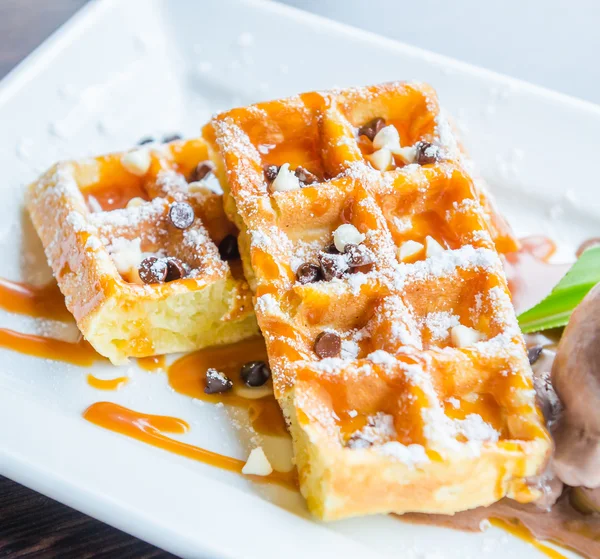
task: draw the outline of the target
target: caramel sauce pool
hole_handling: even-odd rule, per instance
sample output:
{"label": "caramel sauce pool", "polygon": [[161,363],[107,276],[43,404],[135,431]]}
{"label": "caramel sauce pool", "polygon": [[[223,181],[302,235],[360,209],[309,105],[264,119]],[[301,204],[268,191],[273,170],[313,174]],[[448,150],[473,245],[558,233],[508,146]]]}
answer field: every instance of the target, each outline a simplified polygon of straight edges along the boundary
{"label": "caramel sauce pool", "polygon": [[148,194],[140,181],[132,181],[131,184],[122,184],[119,182],[112,184],[108,187],[102,183],[83,189],[82,193],[88,205],[90,197],[94,198],[103,211],[110,211],[125,208],[130,200],[137,197],[141,198],[147,202],[149,199]]}
{"label": "caramel sauce pool", "polygon": [[245,464],[244,461],[229,457],[167,437],[164,433],[183,434],[189,430],[189,425],[183,420],[168,416],[153,415],[137,412],[110,402],[98,402],[86,409],[82,416],[88,421],[99,426],[145,443],[196,461],[239,474],[253,481],[260,483],[273,483],[296,490],[296,482],[295,471],[287,472],[281,472],[273,471],[269,476],[259,476],[242,474],[242,469]]}
{"label": "caramel sauce pool", "polygon": [[[253,428],[260,433],[277,436],[288,436],[287,428],[280,408],[271,391],[260,397],[252,398],[252,393],[263,394],[263,388],[248,388],[244,386],[239,377],[241,367],[245,362],[259,360],[268,361],[263,337],[255,337],[250,339],[230,345],[207,348],[185,355],[170,366],[167,373],[170,386],[179,393],[211,403],[220,403],[247,409]],[[206,370],[212,366],[232,380],[235,385],[231,391],[218,394],[208,394],[204,393]]]}

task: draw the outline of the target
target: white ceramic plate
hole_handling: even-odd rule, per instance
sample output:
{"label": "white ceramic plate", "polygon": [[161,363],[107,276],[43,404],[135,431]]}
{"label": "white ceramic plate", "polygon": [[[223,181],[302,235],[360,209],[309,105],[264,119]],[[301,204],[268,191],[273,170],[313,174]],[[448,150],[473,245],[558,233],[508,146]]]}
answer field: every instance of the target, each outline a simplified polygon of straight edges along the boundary
{"label": "white ceramic plate", "polygon": [[[48,272],[40,246],[22,212],[22,187],[57,159],[72,158],[125,148],[146,134],[175,131],[193,135],[215,110],[314,89],[406,79],[426,80],[437,88],[443,103],[460,122],[468,148],[493,187],[501,204],[519,233],[547,233],[562,244],[565,258],[576,242],[597,232],[600,198],[594,181],[593,154],[600,149],[600,111],[598,107],[269,2],[225,0],[210,2],[151,0],[107,0],[92,2],[7,78],[0,87],[0,160],[3,194],[0,210],[1,276],[39,282]],[[366,557],[447,558],[538,556],[534,548],[492,528],[482,535],[408,525],[390,517],[374,517],[323,525],[306,517],[301,499],[286,490],[258,487],[237,476],[179,457],[95,427],[81,419],[82,410],[95,401],[110,399],[141,411],[174,415],[190,421],[192,428],[184,440],[227,455],[245,458],[248,451],[246,431],[234,427],[226,409],[196,403],[169,390],[164,374],[150,374],[130,366],[131,382],[120,392],[99,392],[86,384],[87,370],[2,350],[0,377],[0,473],[181,556],[243,558]],[[0,325],[26,332],[49,331],[54,325],[0,312]]]}

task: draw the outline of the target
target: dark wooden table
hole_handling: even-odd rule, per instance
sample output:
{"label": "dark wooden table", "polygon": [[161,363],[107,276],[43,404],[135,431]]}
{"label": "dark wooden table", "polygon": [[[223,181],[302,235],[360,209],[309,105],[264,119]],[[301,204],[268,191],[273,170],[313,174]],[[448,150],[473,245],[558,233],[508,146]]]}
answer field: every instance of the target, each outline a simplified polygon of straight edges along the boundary
{"label": "dark wooden table", "polygon": [[[114,559],[173,558],[174,556],[22,486],[0,475],[0,558],[46,558],[69,559],[100,558]],[[84,4],[88,0],[0,0],[0,79]]]}

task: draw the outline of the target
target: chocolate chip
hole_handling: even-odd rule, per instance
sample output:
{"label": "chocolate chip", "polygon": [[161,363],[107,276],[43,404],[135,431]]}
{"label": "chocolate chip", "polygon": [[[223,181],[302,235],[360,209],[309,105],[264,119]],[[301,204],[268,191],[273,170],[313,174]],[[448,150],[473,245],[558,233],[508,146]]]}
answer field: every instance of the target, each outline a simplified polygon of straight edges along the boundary
{"label": "chocolate chip", "polygon": [[542,345],[537,345],[530,348],[529,347],[527,352],[530,365],[533,365],[539,358],[543,349]]}
{"label": "chocolate chip", "polygon": [[322,278],[321,269],[320,267],[314,264],[310,263],[303,263],[297,270],[296,274],[297,280],[300,284],[306,284],[316,282]]}
{"label": "chocolate chip", "polygon": [[314,344],[314,352],[321,358],[328,358],[339,357],[341,350],[341,339],[337,334],[330,332],[321,332],[317,337]]}
{"label": "chocolate chip", "polygon": [[362,273],[366,273],[364,274],[371,272],[373,268],[373,264],[372,262],[368,264],[355,267],[351,267],[348,271],[349,274]]}
{"label": "chocolate chip", "polygon": [[169,209],[169,219],[174,226],[179,229],[185,229],[191,226],[194,220],[194,211],[191,205],[186,202],[174,202]]}
{"label": "chocolate chip", "polygon": [[586,249],[591,248],[589,247],[600,245],[600,238],[592,238],[583,242],[579,247],[576,252],[576,257],[580,257]]}
{"label": "chocolate chip", "polygon": [[318,182],[318,177],[303,167],[298,166],[294,172],[299,181],[305,185],[309,185]]}
{"label": "chocolate chip", "polygon": [[552,385],[551,378],[551,374],[548,370],[541,372],[536,372],[533,377],[533,383],[536,396],[536,400],[542,412],[547,424],[555,422],[562,410],[562,405]]}
{"label": "chocolate chip", "polygon": [[212,161],[208,160],[198,163],[192,174],[191,178],[191,182],[201,181],[202,180],[211,173],[214,173],[216,167]]}
{"label": "chocolate chip", "polygon": [[335,278],[341,278],[348,269],[348,264],[345,255],[325,253],[321,252],[319,255],[319,261],[321,270],[323,277],[326,281],[330,281]]}
{"label": "chocolate chip", "polygon": [[263,385],[267,382],[271,375],[271,371],[268,365],[263,361],[250,361],[243,365],[241,369],[241,378],[246,385],[252,387],[258,387]]}
{"label": "chocolate chip", "polygon": [[227,392],[233,387],[233,383],[227,376],[213,368],[209,368],[206,373],[205,385],[204,392],[207,394],[211,394]]}
{"label": "chocolate chip", "polygon": [[163,136],[162,141],[162,143],[167,143],[178,140],[180,140],[184,137],[182,135],[177,133],[167,135]]}
{"label": "chocolate chip", "polygon": [[167,273],[165,281],[168,282],[180,279],[186,276],[186,271],[184,263],[180,260],[171,256],[166,259],[167,265]]}
{"label": "chocolate chip", "polygon": [[220,243],[218,248],[221,259],[225,261],[236,260],[240,258],[239,248],[238,247],[237,238],[233,235],[228,235],[224,237]]}
{"label": "chocolate chip", "polygon": [[439,147],[432,144],[428,142],[423,141],[419,141],[416,145],[416,156],[415,160],[417,164],[422,165],[432,164],[441,159],[441,151]]}
{"label": "chocolate chip", "polygon": [[280,169],[280,167],[276,165],[266,165],[264,168],[264,173],[267,180],[271,182],[274,181],[278,174]]}
{"label": "chocolate chip", "polygon": [[148,144],[155,142],[155,140],[153,137],[147,136],[148,137],[144,137],[137,142],[137,145],[140,146]]}
{"label": "chocolate chip", "polygon": [[330,254],[340,254],[339,250],[337,248],[334,243],[331,243],[331,244],[324,248],[323,251],[324,252]]}
{"label": "chocolate chip", "polygon": [[365,245],[346,244],[344,252],[347,256],[347,260],[349,268],[356,268],[361,266],[365,266],[373,263],[372,255],[370,251]]}
{"label": "chocolate chip", "polygon": [[161,283],[165,281],[168,271],[168,266],[166,260],[157,258],[152,256],[144,259],[139,266],[138,272],[141,280],[146,284]]}
{"label": "chocolate chip", "polygon": [[358,129],[358,136],[364,135],[372,141],[379,131],[386,126],[385,118],[377,117],[368,122]]}

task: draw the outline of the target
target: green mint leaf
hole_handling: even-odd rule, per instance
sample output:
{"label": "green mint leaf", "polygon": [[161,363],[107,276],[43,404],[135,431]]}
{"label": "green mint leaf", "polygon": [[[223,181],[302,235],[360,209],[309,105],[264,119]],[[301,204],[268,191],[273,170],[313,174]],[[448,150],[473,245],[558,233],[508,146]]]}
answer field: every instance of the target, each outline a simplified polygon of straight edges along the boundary
{"label": "green mint leaf", "polygon": [[573,311],[586,295],[600,280],[600,245],[587,248],[548,296],[532,308],[524,312],[518,316],[519,324],[523,333],[529,333],[567,325]]}

